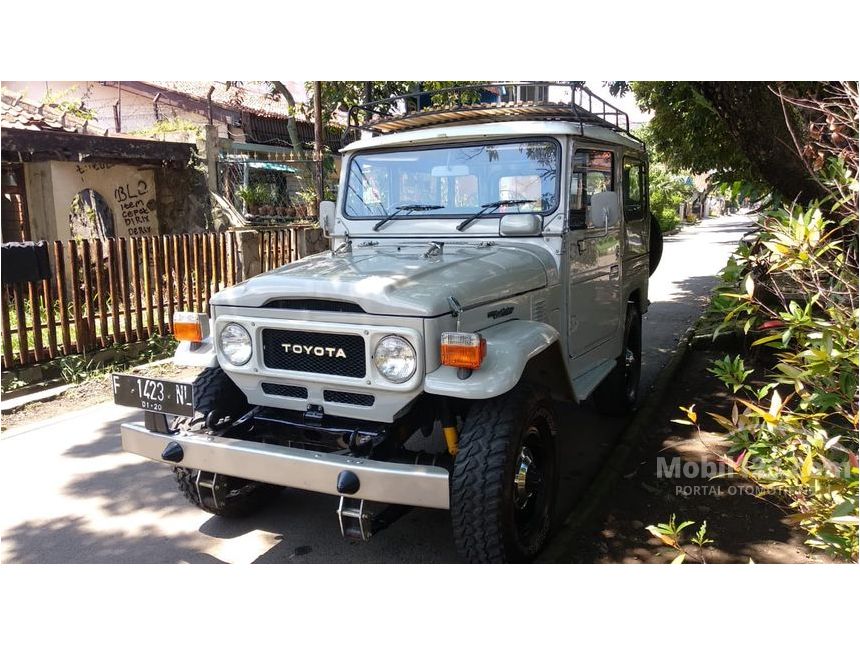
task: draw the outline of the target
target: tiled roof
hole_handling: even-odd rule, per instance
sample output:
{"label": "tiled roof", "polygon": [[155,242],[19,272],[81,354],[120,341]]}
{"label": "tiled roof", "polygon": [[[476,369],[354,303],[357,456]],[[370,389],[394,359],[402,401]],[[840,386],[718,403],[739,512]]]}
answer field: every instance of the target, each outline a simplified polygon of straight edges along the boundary
{"label": "tiled roof", "polygon": [[95,127],[87,121],[66,113],[59,109],[50,105],[32,102],[19,93],[10,91],[3,88],[0,92],[0,103],[2,107],[0,114],[0,125],[4,128],[9,128],[39,131],[59,131],[72,133],[95,134],[103,135],[107,134],[107,129]]}
{"label": "tiled roof", "polygon": [[[278,117],[285,118],[289,116],[289,110],[286,100],[277,93],[272,93],[265,82],[245,81],[238,87],[232,84],[228,87],[225,81],[144,81],[152,86],[185,94],[196,99],[206,100],[210,87],[216,88],[211,96],[214,103],[224,107],[250,112],[262,116]],[[285,82],[298,104],[307,100],[307,96],[301,83],[293,82]]]}

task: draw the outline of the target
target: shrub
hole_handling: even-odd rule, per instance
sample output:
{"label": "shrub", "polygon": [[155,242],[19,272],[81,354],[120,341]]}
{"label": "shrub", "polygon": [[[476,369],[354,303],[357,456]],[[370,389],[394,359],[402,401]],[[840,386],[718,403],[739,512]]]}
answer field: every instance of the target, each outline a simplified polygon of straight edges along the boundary
{"label": "shrub", "polygon": [[[737,326],[749,335],[759,363],[766,371],[765,381],[752,381],[741,357],[724,357],[711,370],[736,396],[730,417],[709,413],[726,431],[731,445],[724,459],[737,473],[751,480],[791,511],[790,517],[809,533],[807,544],[841,558],[858,560],[858,317],[858,215],[856,89],[846,85],[826,102],[804,106],[819,111],[835,136],[822,136],[818,146],[812,149],[813,169],[822,149],[826,160],[814,172],[830,196],[805,206],[790,204],[772,209],[762,220],[755,242],[742,245],[722,274],[724,281],[710,307],[724,316],[714,335],[727,326]],[[689,409],[688,420],[697,424],[697,415]]]}

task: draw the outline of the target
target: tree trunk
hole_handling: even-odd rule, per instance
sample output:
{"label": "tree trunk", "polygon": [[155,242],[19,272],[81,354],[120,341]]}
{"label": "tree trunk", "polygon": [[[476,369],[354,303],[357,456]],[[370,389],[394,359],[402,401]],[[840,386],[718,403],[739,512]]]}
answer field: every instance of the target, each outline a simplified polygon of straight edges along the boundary
{"label": "tree trunk", "polygon": [[287,123],[287,129],[293,149],[299,159],[305,159],[306,155],[299,135],[295,118],[296,103],[291,93],[284,83],[279,81],[271,81],[276,91],[284,97],[290,109],[290,114]]}
{"label": "tree trunk", "polygon": [[761,176],[785,197],[791,200],[796,199],[802,203],[823,197],[827,194],[805,165],[792,135],[792,128],[797,136],[803,136],[805,129],[795,108],[787,106],[788,117],[798,119],[790,130],[780,99],[765,82],[697,82],[693,83],[711,104],[740,148],[748,157]]}

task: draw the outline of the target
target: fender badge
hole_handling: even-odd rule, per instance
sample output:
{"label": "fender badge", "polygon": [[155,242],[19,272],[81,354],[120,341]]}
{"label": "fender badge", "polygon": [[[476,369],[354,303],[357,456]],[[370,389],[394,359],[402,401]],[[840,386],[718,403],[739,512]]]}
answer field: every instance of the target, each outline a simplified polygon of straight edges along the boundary
{"label": "fender badge", "polygon": [[515,307],[511,306],[507,306],[500,309],[494,310],[487,313],[487,317],[495,320],[499,318],[507,316],[513,313]]}

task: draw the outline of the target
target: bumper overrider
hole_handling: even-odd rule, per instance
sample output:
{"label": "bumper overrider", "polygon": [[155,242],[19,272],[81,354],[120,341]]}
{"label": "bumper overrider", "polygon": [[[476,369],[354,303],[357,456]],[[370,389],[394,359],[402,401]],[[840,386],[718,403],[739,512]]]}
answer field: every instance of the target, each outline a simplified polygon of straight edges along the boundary
{"label": "bumper overrider", "polygon": [[299,449],[232,438],[201,435],[166,434],[147,429],[143,423],[126,423],[121,426],[122,445],[124,450],[158,462],[299,489],[382,503],[442,509],[449,509],[449,473],[444,467],[377,461],[358,457]]}

